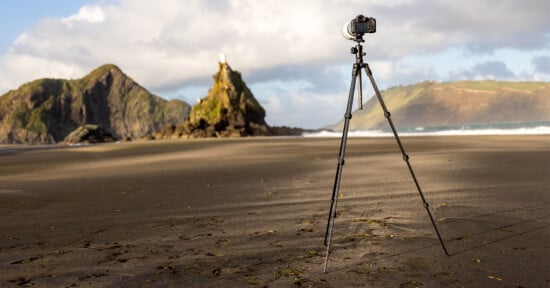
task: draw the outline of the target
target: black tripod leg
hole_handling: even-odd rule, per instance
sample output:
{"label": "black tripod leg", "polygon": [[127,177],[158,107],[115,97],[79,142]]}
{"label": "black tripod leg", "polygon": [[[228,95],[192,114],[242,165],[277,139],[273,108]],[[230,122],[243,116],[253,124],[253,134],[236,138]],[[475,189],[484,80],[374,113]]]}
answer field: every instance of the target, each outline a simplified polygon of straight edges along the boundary
{"label": "black tripod leg", "polygon": [[326,255],[324,269],[325,273],[327,270],[328,260],[330,252],[332,233],[336,216],[336,210],[343,166],[345,161],[344,159],[345,155],[347,138],[349,130],[349,126],[352,116],[351,112],[352,112],[353,99],[356,80],[360,72],[361,67],[357,64],[354,64],[353,73],[350,89],[345,118],[343,131],[338,158],[337,168],[334,183],[330,209],[328,217],[327,227],[325,237]]}
{"label": "black tripod leg", "polygon": [[[358,79],[358,108],[359,110],[363,110],[363,106],[362,89],[362,76],[361,69],[362,67],[361,67],[357,70],[359,71],[357,75]],[[362,64],[360,65],[362,66]]]}
{"label": "black tripod leg", "polygon": [[403,156],[403,158],[406,163],[410,173],[413,179],[424,206],[427,212],[439,240],[444,251],[447,256],[449,255],[441,236],[431,213],[429,209],[429,205],[424,196],[420,186],[411,165],[409,161],[409,157],[406,153],[401,142],[392,120],[391,119],[391,115],[387,108],[376,84],[369,66],[365,63],[365,69],[368,76],[372,85],[376,95],[384,112],[384,115],[388,122],[391,128],[395,138]]}

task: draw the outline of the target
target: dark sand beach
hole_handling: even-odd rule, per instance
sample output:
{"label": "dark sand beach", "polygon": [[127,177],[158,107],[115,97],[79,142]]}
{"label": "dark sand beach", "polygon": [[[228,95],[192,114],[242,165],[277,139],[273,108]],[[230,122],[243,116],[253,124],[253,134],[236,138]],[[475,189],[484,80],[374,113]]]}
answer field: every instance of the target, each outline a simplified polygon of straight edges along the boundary
{"label": "dark sand beach", "polygon": [[248,138],[244,139],[140,142],[77,147],[36,148],[21,146],[0,146],[0,287],[396,287],[550,287],[550,136],[406,137],[403,142],[451,256],[444,255],[394,138],[353,138],[349,140],[328,273],[322,273],[325,253],[323,242],[340,139],[282,138]]}

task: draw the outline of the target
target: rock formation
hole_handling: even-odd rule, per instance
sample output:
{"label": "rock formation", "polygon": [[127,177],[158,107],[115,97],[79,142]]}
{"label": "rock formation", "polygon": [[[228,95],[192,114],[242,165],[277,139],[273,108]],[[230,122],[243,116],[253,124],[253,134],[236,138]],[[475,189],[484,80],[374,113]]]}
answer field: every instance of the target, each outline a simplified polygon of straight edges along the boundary
{"label": "rock formation", "polygon": [[96,69],[81,79],[75,80],[49,79],[41,79],[23,85],[16,90],[10,91],[0,97],[0,143],[17,144],[17,143],[38,144],[55,143],[62,140],[72,131],[78,127],[88,124],[98,125],[119,139],[127,140],[142,137],[160,129],[166,125],[182,123],[188,117],[190,108],[187,103],[177,100],[167,101],[150,93],[130,78],[114,65],[105,65]]}
{"label": "rock formation", "polygon": [[71,144],[90,143],[101,143],[114,142],[118,140],[114,137],[107,131],[97,125],[85,125],[79,127],[68,135],[63,142]]}
{"label": "rock formation", "polygon": [[[231,69],[231,67],[224,61],[220,61],[218,74],[214,75],[214,83],[207,96],[201,100],[192,108],[189,119],[183,126],[182,133],[188,135],[193,138],[198,137],[228,137],[251,136],[260,136],[269,134],[269,128],[265,121],[265,111],[255,98],[243,80],[240,73]],[[175,126],[173,130],[177,130]]]}

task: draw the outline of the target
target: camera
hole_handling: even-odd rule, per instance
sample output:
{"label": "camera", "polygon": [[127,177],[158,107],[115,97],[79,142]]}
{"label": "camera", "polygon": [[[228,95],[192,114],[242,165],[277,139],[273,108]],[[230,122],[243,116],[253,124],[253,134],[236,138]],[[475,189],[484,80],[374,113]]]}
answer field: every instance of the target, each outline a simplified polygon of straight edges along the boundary
{"label": "camera", "polygon": [[344,25],[343,29],[343,33],[344,37],[350,40],[358,40],[366,33],[376,33],[376,19],[371,17],[367,17],[362,15],[358,15],[357,17],[349,21]]}

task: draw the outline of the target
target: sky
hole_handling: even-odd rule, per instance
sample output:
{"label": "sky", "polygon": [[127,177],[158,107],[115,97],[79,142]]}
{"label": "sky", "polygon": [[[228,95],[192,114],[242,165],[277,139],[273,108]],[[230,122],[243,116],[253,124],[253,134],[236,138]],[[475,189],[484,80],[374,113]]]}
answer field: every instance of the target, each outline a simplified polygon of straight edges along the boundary
{"label": "sky", "polygon": [[[356,42],[345,39],[341,32],[345,23],[360,14],[377,19],[377,33],[365,35],[365,62],[369,63],[378,86],[382,89],[429,80],[441,82],[464,80],[550,81],[550,0],[387,0],[184,0],[3,0],[0,4],[0,95],[37,78],[81,78],[96,67],[108,63],[115,64],[136,81],[153,93],[166,99],[180,99],[192,104],[206,95],[213,82],[212,75],[217,73],[219,52],[225,52],[230,66],[241,73],[248,86],[267,112],[266,121],[273,126],[292,126],[306,128],[318,128],[339,122],[343,117],[348,96],[352,68],[355,58],[349,51]],[[366,81],[363,86],[363,95],[375,94]]]}

